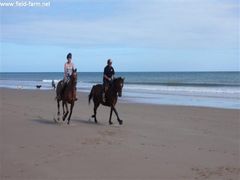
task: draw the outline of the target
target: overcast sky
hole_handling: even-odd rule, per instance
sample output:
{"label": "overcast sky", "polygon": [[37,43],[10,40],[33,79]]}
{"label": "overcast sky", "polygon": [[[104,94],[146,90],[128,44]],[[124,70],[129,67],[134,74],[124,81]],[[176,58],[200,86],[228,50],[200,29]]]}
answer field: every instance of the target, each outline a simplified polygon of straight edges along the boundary
{"label": "overcast sky", "polygon": [[[56,72],[63,71],[63,65],[66,60],[66,56],[68,52],[72,52],[75,65],[79,71],[101,71],[105,65],[108,58],[111,58],[116,71],[239,71],[239,0],[52,0],[49,7],[0,7],[1,19],[1,54],[0,69],[2,72],[27,71],[31,72],[40,71]],[[48,2],[48,0],[33,0],[31,2]],[[11,0],[4,0],[4,2],[11,2]]]}

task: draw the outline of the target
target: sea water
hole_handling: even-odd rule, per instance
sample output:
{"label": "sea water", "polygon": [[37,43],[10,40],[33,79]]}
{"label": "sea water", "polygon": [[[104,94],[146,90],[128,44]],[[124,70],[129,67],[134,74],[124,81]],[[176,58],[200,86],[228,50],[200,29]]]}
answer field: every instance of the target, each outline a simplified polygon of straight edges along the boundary
{"label": "sea water", "polygon": [[[123,97],[121,98],[123,102],[131,102],[153,104],[178,105],[212,107],[236,109],[240,109],[240,72],[117,72],[115,76],[125,77],[125,82],[123,90]],[[36,89],[36,85],[42,85],[41,90],[52,89],[52,79],[56,83],[63,78],[63,72],[35,72],[33,73],[0,73],[0,87],[24,89]],[[90,92],[91,88],[94,84],[102,83],[102,78],[103,74],[100,72],[79,72],[78,77],[77,90],[83,92]]]}

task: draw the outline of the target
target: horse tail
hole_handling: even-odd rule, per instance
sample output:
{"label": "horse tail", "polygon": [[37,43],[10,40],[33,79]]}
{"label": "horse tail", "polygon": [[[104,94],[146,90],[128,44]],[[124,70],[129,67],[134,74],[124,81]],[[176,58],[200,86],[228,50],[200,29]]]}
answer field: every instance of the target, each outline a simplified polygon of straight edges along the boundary
{"label": "horse tail", "polygon": [[53,99],[56,100],[54,101],[61,100],[59,95],[55,95],[57,96]]}
{"label": "horse tail", "polygon": [[55,90],[56,94],[56,97],[53,99],[57,100],[61,100],[60,95],[61,93],[63,80],[62,80],[58,82]]}
{"label": "horse tail", "polygon": [[55,93],[56,91],[56,95],[54,99],[55,101],[58,100],[58,89],[57,87]]}
{"label": "horse tail", "polygon": [[89,105],[93,96],[94,86],[93,86],[90,93],[88,97],[88,99]]}
{"label": "horse tail", "polygon": [[54,99],[55,101],[60,100],[61,100],[59,96],[56,96]]}

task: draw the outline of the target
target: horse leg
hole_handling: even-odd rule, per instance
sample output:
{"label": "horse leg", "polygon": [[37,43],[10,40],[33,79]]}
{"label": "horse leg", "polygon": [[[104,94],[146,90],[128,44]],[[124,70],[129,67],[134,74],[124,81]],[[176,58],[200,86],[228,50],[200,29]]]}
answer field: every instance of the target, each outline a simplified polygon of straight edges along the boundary
{"label": "horse leg", "polygon": [[66,101],[63,106],[64,107],[66,108],[66,113],[64,110],[63,119],[64,122],[68,114],[68,107]]}
{"label": "horse leg", "polygon": [[60,103],[58,99],[57,101],[57,106],[58,110],[57,115],[58,116],[57,120],[59,121],[60,119],[59,115],[60,117]]}
{"label": "horse leg", "polygon": [[109,124],[112,125],[113,124],[112,121],[111,122],[113,108],[111,107],[109,120]]}
{"label": "horse leg", "polygon": [[68,123],[66,124],[70,124],[70,120],[72,113],[72,112],[74,105],[74,100],[71,104],[70,111],[70,113],[68,117]]}
{"label": "horse leg", "polygon": [[120,119],[117,111],[115,107],[113,106],[112,105],[113,110],[115,113],[117,117],[117,119],[120,125],[122,125],[123,121]]}
{"label": "horse leg", "polygon": [[64,122],[65,119],[64,118],[65,112],[64,101],[62,101],[62,105],[63,113],[62,118]]}
{"label": "horse leg", "polygon": [[69,112],[67,102],[64,103],[66,108],[66,113],[64,115],[63,120],[64,122]]}
{"label": "horse leg", "polygon": [[93,119],[94,117],[95,123],[98,123],[96,116],[97,112],[97,108],[98,108],[100,104],[98,103],[94,103],[94,115],[92,115]]}

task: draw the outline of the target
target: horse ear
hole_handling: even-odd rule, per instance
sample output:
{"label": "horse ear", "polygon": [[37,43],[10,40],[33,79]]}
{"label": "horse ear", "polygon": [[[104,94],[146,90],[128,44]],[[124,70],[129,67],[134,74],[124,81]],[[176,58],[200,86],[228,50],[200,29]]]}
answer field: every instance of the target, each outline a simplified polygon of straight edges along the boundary
{"label": "horse ear", "polygon": [[74,72],[77,72],[77,68],[75,68]]}

